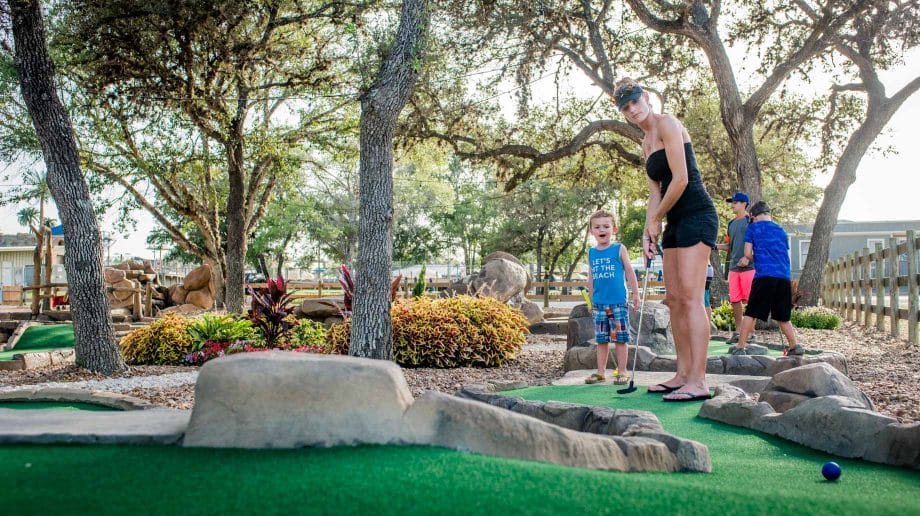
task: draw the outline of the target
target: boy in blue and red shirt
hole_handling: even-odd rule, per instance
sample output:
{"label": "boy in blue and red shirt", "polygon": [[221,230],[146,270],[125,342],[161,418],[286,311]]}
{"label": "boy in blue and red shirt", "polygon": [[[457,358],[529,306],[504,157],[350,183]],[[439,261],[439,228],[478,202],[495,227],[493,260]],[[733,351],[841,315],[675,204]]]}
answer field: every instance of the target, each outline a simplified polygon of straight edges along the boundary
{"label": "boy in blue and red shirt", "polygon": [[739,266],[746,266],[756,257],[757,265],[751,289],[750,297],[740,328],[740,336],[737,346],[732,349],[731,354],[747,355],[747,340],[754,328],[754,318],[765,321],[772,316],[789,342],[785,355],[803,355],[802,347],[797,345],[796,331],[790,322],[792,306],[791,277],[788,238],[787,234],[779,225],[772,221],[771,209],[765,201],[758,201],[751,208],[752,221],[745,234],[745,255],[739,262]]}
{"label": "boy in blue and red shirt", "polygon": [[[589,220],[590,232],[598,245],[589,249],[588,255],[589,265],[588,277],[589,291],[594,310],[595,335],[597,346],[597,371],[584,381],[589,384],[604,382],[611,336],[616,345],[616,358],[618,371],[626,371],[629,337],[629,308],[627,304],[626,282],[628,281],[632,294],[631,298],[635,309],[639,309],[638,281],[631,265],[628,251],[622,244],[610,242],[617,230],[612,214],[602,210],[594,213]],[[626,384],[629,380],[628,374],[618,373],[614,379],[614,384]]]}

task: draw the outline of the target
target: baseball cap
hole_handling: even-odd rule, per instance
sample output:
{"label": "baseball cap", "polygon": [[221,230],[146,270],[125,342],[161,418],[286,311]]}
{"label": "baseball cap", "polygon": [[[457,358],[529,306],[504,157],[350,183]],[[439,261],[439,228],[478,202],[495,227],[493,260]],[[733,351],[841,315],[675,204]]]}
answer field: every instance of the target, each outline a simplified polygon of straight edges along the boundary
{"label": "baseball cap", "polygon": [[618,89],[614,94],[616,104],[618,109],[622,109],[629,101],[636,100],[641,97],[643,90],[637,83],[632,85],[626,85]]}
{"label": "baseball cap", "polygon": [[755,217],[762,214],[766,213],[770,213],[772,211],[768,204],[764,201],[759,201],[753,205],[750,210],[750,214]]}
{"label": "baseball cap", "polygon": [[730,198],[725,199],[728,202],[739,202],[750,203],[750,198],[746,193],[742,192],[737,192]]}

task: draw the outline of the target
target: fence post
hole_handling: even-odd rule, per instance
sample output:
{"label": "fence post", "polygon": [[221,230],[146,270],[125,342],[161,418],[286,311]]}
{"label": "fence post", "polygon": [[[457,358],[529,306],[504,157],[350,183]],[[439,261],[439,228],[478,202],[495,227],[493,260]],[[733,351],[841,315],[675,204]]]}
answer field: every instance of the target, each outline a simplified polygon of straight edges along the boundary
{"label": "fence post", "polygon": [[855,303],[853,302],[854,294],[854,279],[855,269],[853,266],[853,257],[855,256],[855,252],[846,256],[845,261],[846,293],[846,319],[850,321],[854,321],[854,311]]}
{"label": "fence post", "polygon": [[889,293],[891,312],[890,329],[890,333],[895,339],[899,337],[898,311],[899,305],[899,289],[897,284],[898,266],[897,239],[891,236],[889,239],[889,284]]}
{"label": "fence post", "polygon": [[918,308],[918,281],[917,258],[917,242],[915,230],[909,230],[906,232],[907,242],[907,251],[908,265],[907,269],[908,277],[908,341],[912,346],[918,343]]}
{"label": "fence post", "polygon": [[871,323],[871,287],[869,279],[870,265],[870,261],[869,257],[870,251],[868,247],[864,247],[861,252],[860,261],[862,276],[860,284],[862,290],[864,303],[862,309],[862,325],[868,328]]}
{"label": "fence post", "polygon": [[543,307],[548,309],[549,305],[549,277],[548,275],[544,277],[543,296]]}
{"label": "fence post", "polygon": [[842,286],[840,283],[840,265],[844,262],[839,257],[834,264],[833,276],[834,278],[834,309],[840,312],[843,307],[841,302],[843,294]]}
{"label": "fence post", "polygon": [[876,301],[875,312],[876,317],[875,321],[877,330],[884,331],[885,327],[884,322],[884,307],[885,303],[884,292],[884,281],[883,277],[884,273],[884,264],[883,259],[884,251],[881,247],[875,250],[875,263],[876,267],[875,278]]}

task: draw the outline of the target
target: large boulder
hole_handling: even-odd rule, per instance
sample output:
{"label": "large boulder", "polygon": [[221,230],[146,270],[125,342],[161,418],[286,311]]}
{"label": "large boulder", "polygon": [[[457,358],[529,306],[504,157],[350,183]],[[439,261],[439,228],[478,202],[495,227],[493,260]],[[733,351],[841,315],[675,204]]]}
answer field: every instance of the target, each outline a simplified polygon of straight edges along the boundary
{"label": "large boulder", "polygon": [[528,320],[528,324],[532,325],[541,322],[545,315],[541,306],[525,297],[526,291],[522,291],[511,298],[507,303],[511,306],[521,311]]}
{"label": "large boulder", "polygon": [[898,423],[896,419],[863,408],[858,401],[848,397],[832,395],[812,398],[781,414],[769,414],[752,422],[751,428],[787,439],[812,448],[845,457],[865,457],[878,453],[876,449],[886,427]]}
{"label": "large boulder", "polygon": [[452,293],[463,294],[479,294],[494,297],[506,303],[519,293],[526,292],[529,276],[527,270],[519,264],[504,258],[498,258],[486,262],[478,273],[465,277],[454,283],[445,291],[447,295]]}
{"label": "large boulder", "polygon": [[[578,346],[570,348],[565,352],[564,359],[564,371],[591,369],[597,368],[597,346],[592,340],[586,346]],[[625,373],[627,369],[633,370],[633,362],[638,356],[638,361],[635,368],[637,370],[648,370],[655,359],[656,355],[646,347],[638,346],[638,352],[633,345],[629,345],[628,352],[627,368],[620,367],[620,370]],[[612,369],[618,367],[615,356],[613,345],[609,345],[610,349],[607,362],[607,368]]]}
{"label": "large boulder", "polygon": [[[675,355],[676,350],[670,325],[670,312],[667,306],[659,302],[647,301],[643,309],[641,332],[639,334],[639,345],[648,347],[658,355]],[[635,336],[639,326],[640,313],[636,310],[630,310],[630,327],[632,335]]]}
{"label": "large boulder", "polygon": [[196,401],[184,442],[185,446],[256,448],[287,448],[309,446],[324,447],[365,443],[389,443],[401,441],[403,434],[402,415],[414,401],[400,368],[394,362],[351,357],[318,355],[303,353],[264,352],[234,355],[208,362],[200,370],[195,389]]}
{"label": "large boulder", "polygon": [[201,289],[209,285],[212,277],[211,268],[210,264],[203,264],[187,274],[182,283],[183,287],[189,292]]}
{"label": "large boulder", "polygon": [[[411,406],[405,415],[411,443],[427,444],[495,456],[552,463],[583,468],[625,471],[631,470],[630,460],[615,440],[608,437],[568,430],[536,419],[484,404],[436,392],[430,391]],[[660,443],[649,440],[649,446],[665,447]],[[674,470],[674,465],[667,464],[667,470]],[[643,466],[637,458],[636,467]],[[633,454],[643,458],[642,453]]]}
{"label": "large boulder", "polygon": [[186,299],[188,291],[182,287],[184,286],[176,284],[169,287],[169,299],[172,304],[177,305],[181,305],[186,303]]}
{"label": "large boulder", "polygon": [[129,301],[134,293],[126,289],[136,289],[135,282],[125,279],[111,284],[110,286],[118,290],[111,292],[111,295],[114,301]]}
{"label": "large boulder", "polygon": [[341,312],[338,306],[344,306],[342,298],[317,298],[315,299],[305,299],[299,309],[299,311],[304,317],[317,320],[323,320],[329,317],[341,316]]}
{"label": "large boulder", "polygon": [[843,396],[854,400],[863,408],[873,410],[873,403],[848,377],[826,362],[816,362],[787,370],[774,376],[772,380],[767,386],[765,391],[778,391],[803,395],[811,397],[834,396]]}
{"label": "large boulder", "polygon": [[567,325],[567,349],[578,346],[587,346],[595,337],[595,331],[593,318],[586,304],[581,304],[574,307],[570,314]]}
{"label": "large boulder", "polygon": [[187,304],[191,304],[206,310],[213,308],[214,304],[214,300],[209,289],[206,287],[198,290],[192,291],[187,294],[185,301]]}
{"label": "large boulder", "polygon": [[125,279],[126,279],[126,271],[109,267],[103,269],[104,282],[111,284],[117,283]]}

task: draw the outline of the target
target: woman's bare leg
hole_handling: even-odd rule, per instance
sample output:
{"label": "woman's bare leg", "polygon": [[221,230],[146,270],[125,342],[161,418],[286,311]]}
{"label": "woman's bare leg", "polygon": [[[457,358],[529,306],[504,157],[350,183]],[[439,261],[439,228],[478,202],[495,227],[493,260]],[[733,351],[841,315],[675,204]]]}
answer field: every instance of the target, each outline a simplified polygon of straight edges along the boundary
{"label": "woman's bare leg", "polygon": [[[709,394],[708,386],[705,379],[710,330],[703,303],[706,274],[706,265],[709,258],[710,248],[701,242],[691,247],[670,250],[675,256],[675,271],[672,275],[672,282],[676,283],[672,297],[672,287],[667,287],[671,313],[672,327],[677,345],[678,338],[684,342],[678,346],[678,374],[684,381],[684,387],[680,390],[695,395]],[[685,396],[672,394],[664,397],[678,399]],[[679,356],[683,350],[684,357]]]}
{"label": "woman's bare leg", "polygon": [[[681,324],[683,319],[675,316],[674,299],[679,296],[680,285],[678,281],[679,271],[677,263],[678,257],[676,248],[664,249],[662,261],[666,295],[668,301],[667,305],[670,311],[671,327],[676,349],[677,360],[675,376],[661,384],[670,387],[679,387],[685,384],[690,370],[690,353],[689,342],[686,337],[684,328]],[[653,388],[650,392],[656,392]]]}

